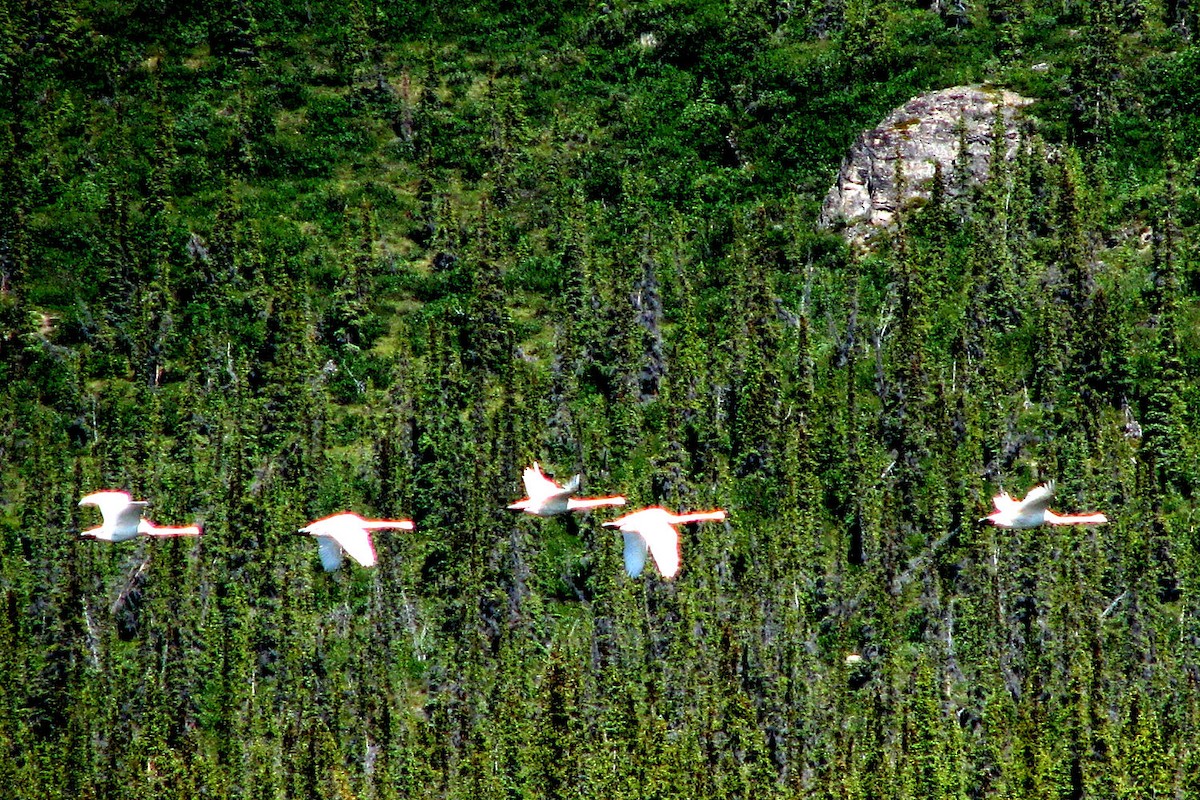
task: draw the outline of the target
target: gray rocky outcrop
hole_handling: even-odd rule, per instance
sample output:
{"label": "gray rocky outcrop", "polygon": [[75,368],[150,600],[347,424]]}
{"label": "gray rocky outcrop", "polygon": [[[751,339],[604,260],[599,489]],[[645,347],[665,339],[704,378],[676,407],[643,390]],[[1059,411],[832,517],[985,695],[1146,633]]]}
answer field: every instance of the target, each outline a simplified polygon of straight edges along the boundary
{"label": "gray rocky outcrop", "polygon": [[[988,179],[993,135],[997,109],[1001,114],[1006,159],[1015,158],[1019,141],[1018,125],[1020,110],[1034,101],[1010,91],[984,86],[959,86],[919,96],[891,112],[877,127],[863,133],[854,144],[822,206],[819,225],[826,228],[841,227],[848,241],[864,246],[874,234],[891,224],[898,208],[918,205],[929,198],[937,163],[941,165],[946,192],[951,196]],[[897,159],[902,162],[903,197],[897,197]]]}

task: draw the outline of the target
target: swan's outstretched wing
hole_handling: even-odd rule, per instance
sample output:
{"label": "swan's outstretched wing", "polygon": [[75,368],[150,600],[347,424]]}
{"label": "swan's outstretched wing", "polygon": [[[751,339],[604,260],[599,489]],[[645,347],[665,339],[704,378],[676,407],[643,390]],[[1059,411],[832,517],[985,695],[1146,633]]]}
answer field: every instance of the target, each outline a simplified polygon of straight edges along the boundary
{"label": "swan's outstretched wing", "polygon": [[1053,497],[1054,489],[1053,481],[1048,483],[1034,487],[1019,504],[1022,512],[1027,514],[1044,512],[1048,507]]}
{"label": "swan's outstretched wing", "polygon": [[631,577],[638,577],[644,569],[648,551],[646,542],[638,532],[623,532],[624,542],[624,558],[627,574]]}
{"label": "swan's outstretched wing", "polygon": [[665,578],[673,578],[678,571],[680,564],[680,556],[679,535],[677,529],[665,521],[653,520],[642,523],[639,529],[660,573]]}
{"label": "swan's outstretched wing", "polygon": [[654,507],[641,510],[617,519],[602,523],[604,527],[620,528],[624,534],[625,544],[624,553],[627,572],[632,577],[637,577],[643,569],[648,551],[653,557],[656,565],[664,578],[672,578],[678,571],[680,562],[679,534],[671,524],[673,517],[662,508]]}
{"label": "swan's outstretched wing", "polygon": [[340,566],[343,559],[343,551],[341,546],[330,536],[321,535],[316,537],[318,545],[318,552],[323,568],[327,571],[336,571]]}
{"label": "swan's outstretched wing", "polygon": [[[375,566],[376,556],[370,534],[365,526],[372,525],[376,527],[393,527],[392,521],[367,521],[353,513],[343,512],[313,522],[299,531],[317,537],[320,558],[326,571],[333,571],[340,567],[344,554],[348,554],[363,567]],[[403,523],[396,522],[393,526],[400,527]]]}
{"label": "swan's outstretched wing", "polygon": [[368,531],[360,527],[346,525],[333,530],[328,530],[325,534],[332,539],[356,561],[364,567],[373,567],[376,562],[376,555],[370,535]]}

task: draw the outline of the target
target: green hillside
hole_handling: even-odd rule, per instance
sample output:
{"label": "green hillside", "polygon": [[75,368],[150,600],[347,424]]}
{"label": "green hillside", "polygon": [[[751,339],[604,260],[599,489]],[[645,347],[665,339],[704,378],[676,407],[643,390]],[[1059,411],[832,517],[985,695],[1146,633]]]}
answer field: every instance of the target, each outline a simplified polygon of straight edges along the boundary
{"label": "green hillside", "polygon": [[[716,0],[575,3],[185,0],[0,0],[0,795],[16,798],[293,798],[847,798],[853,800],[1200,798],[1200,8],[1195,0]],[[984,82],[1036,99],[1016,159],[964,199],[935,195],[866,253],[815,227],[820,205],[854,139],[913,95]],[[626,576],[614,509],[545,520],[508,511],[533,460],[561,481],[582,472],[584,495],[625,494],[631,508],[727,509],[728,521],[683,528],[680,576]],[[376,533],[378,566],[325,572],[300,526],[337,511],[414,519],[417,530]],[[78,499],[98,489],[128,489],[160,524],[203,523],[203,537],[109,543],[78,538],[100,518]],[[1057,511],[1105,511],[1110,525],[1009,530],[978,526],[1001,488],[1016,495],[1053,478]]]}

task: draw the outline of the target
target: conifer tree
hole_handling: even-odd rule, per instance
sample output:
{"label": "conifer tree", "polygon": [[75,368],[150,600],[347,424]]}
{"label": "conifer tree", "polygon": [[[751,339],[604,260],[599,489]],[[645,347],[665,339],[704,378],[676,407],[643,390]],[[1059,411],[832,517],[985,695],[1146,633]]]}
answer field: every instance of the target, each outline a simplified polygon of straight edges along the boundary
{"label": "conifer tree", "polygon": [[252,67],[258,65],[258,26],[253,7],[247,0],[221,0],[209,6],[212,17],[209,27],[211,42],[215,51],[230,59],[232,63],[238,66]]}
{"label": "conifer tree", "polygon": [[1086,144],[1103,143],[1108,139],[1111,122],[1117,110],[1116,88],[1118,84],[1119,72],[1117,50],[1120,36],[1114,0],[1095,0],[1084,6],[1086,26],[1082,62],[1077,66],[1076,91],[1077,117],[1075,121],[1077,133]]}
{"label": "conifer tree", "polygon": [[1153,244],[1153,282],[1151,286],[1149,308],[1155,337],[1148,372],[1138,381],[1142,385],[1144,422],[1142,428],[1145,437],[1139,455],[1147,464],[1155,484],[1161,492],[1173,487],[1180,488],[1184,480],[1182,444],[1185,438],[1182,431],[1183,409],[1180,394],[1185,375],[1179,349],[1178,309],[1179,281],[1178,274],[1179,246],[1177,224],[1175,219],[1176,197],[1174,171],[1169,169],[1162,213]]}
{"label": "conifer tree", "polygon": [[139,301],[138,315],[132,345],[132,359],[135,371],[146,386],[157,386],[161,380],[174,327],[172,307],[170,264],[163,260],[148,286],[138,288],[135,293]]}
{"label": "conifer tree", "polygon": [[13,126],[4,126],[0,131],[0,186],[0,279],[0,296],[6,299],[17,296],[13,292],[20,292],[28,266],[28,251],[29,245],[26,219],[28,199],[26,172],[13,131]]}
{"label": "conifer tree", "polygon": [[358,350],[371,343],[363,338],[369,312],[367,306],[375,265],[375,233],[372,210],[369,204],[363,203],[354,215],[347,213],[348,246],[342,260],[342,272],[334,292],[326,326],[332,339],[348,351]]}
{"label": "conifer tree", "polygon": [[564,364],[564,377],[577,377],[585,368],[585,361],[590,357],[599,335],[596,312],[598,303],[587,257],[587,243],[582,216],[585,210],[576,198],[564,211],[565,218],[561,225],[560,239],[562,243],[559,260],[563,283],[557,351]]}
{"label": "conifer tree", "polygon": [[170,253],[170,209],[173,193],[173,174],[176,164],[176,153],[172,132],[175,123],[166,107],[166,100],[160,83],[156,81],[154,87],[154,116],[156,133],[153,152],[150,157],[148,183],[149,192],[143,209],[145,230],[143,234],[145,245],[145,257],[148,263],[156,264],[167,259]]}
{"label": "conifer tree", "polygon": [[344,25],[342,37],[338,47],[338,60],[343,79],[351,86],[355,86],[371,79],[375,58],[370,26],[366,17],[366,12],[362,0],[352,0],[348,10],[349,18]]}
{"label": "conifer tree", "polygon": [[900,559],[904,557],[903,543],[914,531],[918,518],[918,488],[924,481],[926,460],[929,455],[929,428],[930,382],[927,367],[926,343],[929,331],[924,285],[927,274],[912,242],[906,221],[902,221],[898,230],[894,259],[896,300],[895,341],[889,361],[896,366],[885,373],[883,353],[878,354],[882,411],[881,436],[884,446],[893,453],[895,476],[895,501],[891,504],[897,517],[895,530],[887,535],[882,548],[885,572],[890,578]]}
{"label": "conifer tree", "polygon": [[1168,759],[1161,737],[1158,715],[1144,695],[1136,691],[1130,699],[1126,722],[1122,795],[1137,800],[1168,797],[1172,793],[1167,769]]}
{"label": "conifer tree", "polygon": [[481,219],[471,257],[473,262],[472,283],[472,298],[468,315],[469,320],[467,329],[468,343],[464,353],[466,364],[493,372],[502,372],[508,370],[513,348],[511,324],[503,290],[503,280],[494,247],[494,231],[490,206],[485,202],[481,211]]}
{"label": "conifer tree", "polygon": [[1007,141],[1004,134],[1003,115],[998,109],[993,124],[989,176],[981,189],[978,201],[969,223],[973,236],[970,256],[968,260],[967,291],[968,356],[977,361],[983,358],[991,338],[988,334],[1010,329],[1020,322],[1019,288],[1015,262],[1017,255],[1013,250],[1011,240],[1018,222],[1009,211],[1019,190],[1020,177],[1003,168]]}
{"label": "conifer tree", "polygon": [[765,273],[770,256],[762,239],[761,208],[743,233],[735,266],[739,274],[735,284],[733,360],[732,368],[731,449],[740,474],[744,476],[768,470],[776,455],[782,399],[781,379],[775,361],[780,339],[774,319],[774,303]]}
{"label": "conifer tree", "polygon": [[877,544],[871,537],[868,527],[867,503],[864,496],[867,486],[863,473],[865,462],[860,435],[857,364],[858,342],[858,269],[851,269],[850,282],[852,293],[843,349],[845,372],[845,400],[840,422],[844,438],[844,454],[846,475],[845,504],[847,535],[845,546],[846,563],[860,567],[866,562],[867,552]]}

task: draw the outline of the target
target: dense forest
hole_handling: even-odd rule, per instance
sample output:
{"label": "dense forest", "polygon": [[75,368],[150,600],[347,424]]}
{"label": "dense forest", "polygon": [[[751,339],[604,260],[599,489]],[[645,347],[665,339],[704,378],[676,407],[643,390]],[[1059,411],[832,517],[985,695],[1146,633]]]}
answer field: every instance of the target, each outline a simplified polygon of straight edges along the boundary
{"label": "dense forest", "polygon": [[[559,0],[537,3],[370,0],[0,0],[0,795],[17,798],[955,798],[1200,798],[1200,45],[1197,0]],[[1032,98],[1016,158],[966,193],[934,191],[866,249],[816,226],[820,205],[855,137],[915,94],[985,82]],[[619,510],[543,519],[506,511],[534,459],[560,480],[582,472],[583,490],[676,509],[726,508],[727,521],[682,529],[683,568],[675,580],[624,574],[620,534],[599,525]],[[417,530],[377,533],[378,566],[325,572],[300,526],[338,510],[414,519]],[[155,521],[204,524],[203,537],[113,544],[78,538],[98,517],[77,501],[97,489],[125,489],[150,501]],[[1108,526],[1004,530],[976,525],[1001,488],[1017,495],[1052,478],[1061,510],[1103,510]]]}

